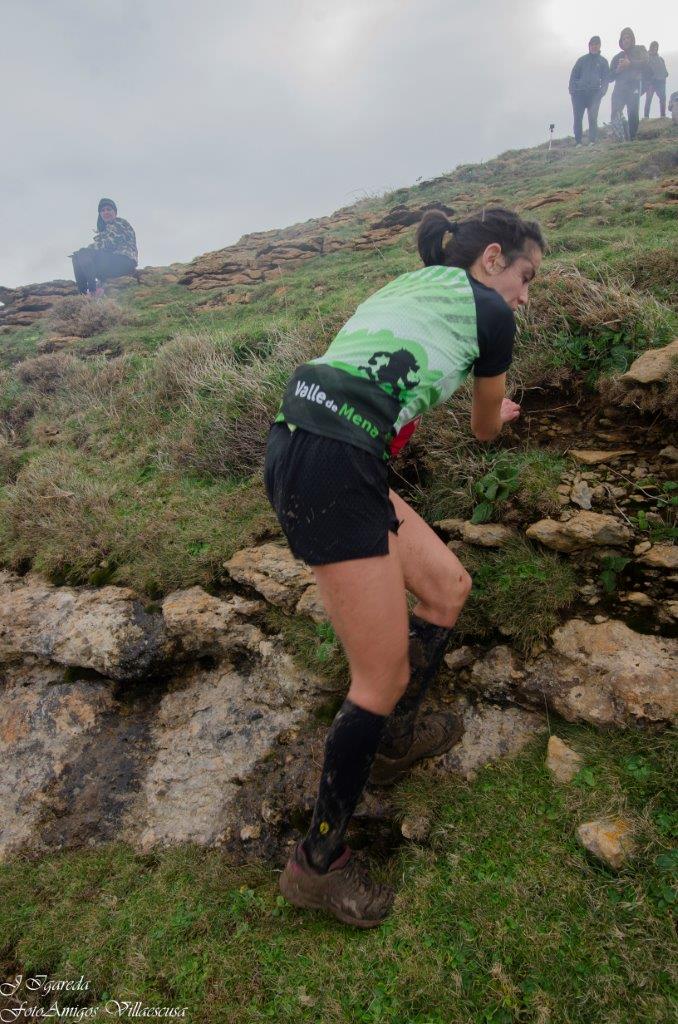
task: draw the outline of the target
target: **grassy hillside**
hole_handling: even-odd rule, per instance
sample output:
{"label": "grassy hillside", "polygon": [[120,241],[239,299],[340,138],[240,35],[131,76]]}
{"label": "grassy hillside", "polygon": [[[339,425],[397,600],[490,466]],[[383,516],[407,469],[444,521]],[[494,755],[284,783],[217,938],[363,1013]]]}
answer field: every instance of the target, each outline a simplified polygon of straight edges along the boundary
{"label": "grassy hillside", "polygon": [[[341,249],[311,258],[260,283],[201,292],[166,282],[161,272],[100,305],[93,315],[90,300],[70,299],[46,321],[0,334],[0,563],[11,568],[44,570],[55,582],[130,584],[153,598],[183,584],[219,585],[222,562],[249,540],[274,526],[258,477],[266,429],[291,366],[321,351],[360,300],[395,274],[418,267],[413,226],[389,242],[364,240],[365,224],[399,205],[448,204],[459,216],[482,204],[502,202],[541,220],[551,248],[522,327],[510,381],[516,399],[527,402],[555,384],[582,386],[594,395],[598,379],[624,370],[638,350],[662,344],[678,332],[675,206],[663,208],[665,181],[677,164],[676,131],[651,123],[634,147],[608,143],[587,150],[560,143],[549,155],[545,148],[509,152],[485,164],[465,166],[412,188],[361,201],[321,229]],[[407,459],[420,462],[413,498],[430,517],[467,513],[473,473],[481,473],[493,449],[474,443],[463,426],[466,392],[455,397],[461,423],[450,433],[450,415],[432,416]]]}
{"label": "grassy hillside", "polygon": [[[197,584],[219,591],[225,560],[244,544],[278,531],[259,480],[265,435],[288,373],[299,361],[322,351],[359,301],[396,274],[418,267],[413,227],[390,232],[375,225],[398,209],[442,202],[462,215],[480,205],[501,202],[540,220],[551,247],[521,326],[508,385],[525,414],[492,445],[479,444],[468,430],[469,388],[430,416],[393,470],[395,482],[429,519],[467,517],[484,502],[493,521],[519,526],[561,510],[558,488],[573,469],[569,449],[621,443],[637,452],[620,514],[645,538],[668,541],[677,535],[669,462],[658,458],[678,409],[678,393],[670,388],[620,412],[616,379],[638,352],[678,336],[678,256],[675,196],[678,136],[671,126],[650,122],[635,144],[576,149],[571,142],[509,153],[388,195],[369,198],[328,218],[250,239],[188,267],[145,271],[140,283],[99,302],[67,299],[42,321],[0,333],[0,566],[45,571],[56,583],[132,585],[153,601],[174,588]],[[670,736],[631,729],[610,734],[548,718],[550,726],[582,755],[584,766],[569,787],[555,783],[545,768],[541,737],[516,759],[484,768],[474,781],[416,773],[396,791],[401,816],[426,820],[428,835],[391,851],[374,869],[399,889],[394,914],[373,933],[356,934],[320,915],[298,913],[280,898],[271,866],[234,864],[223,850],[187,846],[140,855],[120,844],[60,853],[34,862],[18,858],[0,868],[0,981],[20,974],[89,980],[89,992],[61,995],[60,1005],[92,1010],[110,998],[188,1009],[182,1019],[202,1024],[281,1022],[393,1024],[667,1024],[675,1019],[676,757]],[[591,616],[601,580],[613,590],[631,558],[585,565],[519,539],[497,553],[467,546],[459,553],[474,577],[474,593],[457,628],[458,640],[510,637],[514,648],[538,646],[577,599]],[[316,669],[345,682],[345,667],[330,629],[270,608],[268,627]],[[591,858],[575,839],[580,821],[611,813],[625,813],[633,823],[638,855],[617,873]],[[234,253],[317,238],[300,258],[226,282]],[[627,605],[625,615],[646,632],[675,628]],[[642,578],[661,607],[666,595],[654,572]],[[47,1010],[54,998],[31,992],[28,1006]],[[605,469],[609,489],[625,478],[617,465]]]}

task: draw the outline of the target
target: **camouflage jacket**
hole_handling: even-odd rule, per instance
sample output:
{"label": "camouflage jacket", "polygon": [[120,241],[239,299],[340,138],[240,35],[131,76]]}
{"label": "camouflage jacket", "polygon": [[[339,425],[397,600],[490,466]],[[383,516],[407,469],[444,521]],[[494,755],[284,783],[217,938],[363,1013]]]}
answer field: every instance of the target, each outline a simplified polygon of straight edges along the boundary
{"label": "camouflage jacket", "polygon": [[117,216],[113,221],[109,222],[102,231],[95,232],[93,248],[105,250],[129,257],[136,263],[138,259],[138,254],[135,233],[129,222]]}

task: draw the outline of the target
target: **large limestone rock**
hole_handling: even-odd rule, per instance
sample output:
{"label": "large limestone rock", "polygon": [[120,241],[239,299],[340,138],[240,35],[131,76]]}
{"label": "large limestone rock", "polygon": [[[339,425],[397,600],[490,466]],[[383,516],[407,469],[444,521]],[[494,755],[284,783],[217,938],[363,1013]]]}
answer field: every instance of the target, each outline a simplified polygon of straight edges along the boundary
{"label": "large limestone rock", "polygon": [[551,519],[544,519],[527,527],[526,534],[530,539],[535,540],[552,549],[564,552],[570,552],[594,546],[626,546],[633,538],[633,531],[615,516],[587,511],[579,511],[566,521],[562,522]]}
{"label": "large limestone rock", "polygon": [[255,771],[259,762],[273,751],[281,735],[304,721],[325,685],[319,679],[299,671],[278,644],[261,641],[260,656],[248,673],[225,664],[210,672],[191,670],[183,681],[185,687],[164,694],[150,727],[149,740],[154,750],[153,759],[142,779],[140,797],[127,811],[121,833],[139,849],[188,841],[202,845],[219,845],[240,834],[243,824],[233,810],[242,783]]}
{"label": "large limestone rock", "polygon": [[569,721],[583,721],[602,727],[674,722],[678,716],[678,690],[675,683],[675,665],[678,654],[678,640],[636,633],[621,622],[614,620],[593,624],[574,618],[553,633],[553,648],[534,659],[523,661],[506,645],[497,646],[474,664],[470,676],[470,686],[491,699],[512,700],[529,707],[543,708],[545,703]]}
{"label": "large limestone rock", "polygon": [[162,666],[171,653],[171,646],[161,616],[147,613],[133,590],[121,587],[86,588],[54,587],[35,574],[20,577],[8,572],[0,572],[0,662],[17,659],[26,654],[36,655],[65,666],[89,668],[114,679],[123,680],[139,679]]}
{"label": "large limestone rock", "polygon": [[629,369],[622,375],[621,380],[633,384],[652,384],[668,380],[671,373],[678,368],[678,337],[669,344],[662,348],[648,350],[641,354],[631,365]]}
{"label": "large limestone rock", "polygon": [[0,860],[16,855],[123,840],[140,849],[188,841],[208,846],[225,842],[244,827],[236,799],[242,785],[278,747],[281,737],[307,720],[326,697],[326,682],[298,668],[276,638],[265,638],[254,626],[235,666],[226,657],[207,670],[197,664],[169,675],[153,689],[128,683],[122,692],[110,678],[69,682],[62,667],[31,656],[0,671],[0,797],[4,809],[0,826]]}
{"label": "large limestone rock", "polygon": [[[65,810],[64,788],[69,788],[74,801],[79,801],[80,820],[94,813],[100,841],[106,839],[106,817],[114,798],[109,799],[106,791],[109,778],[99,775],[101,798],[98,804],[82,795],[87,788],[83,777],[93,764],[86,752],[106,721],[111,722],[115,703],[106,680],[65,682],[63,668],[28,656],[22,666],[12,666],[11,672],[0,672],[0,800],[2,807],[0,822],[0,861],[29,846],[35,850],[49,850],[56,839],[50,820],[58,819]],[[123,772],[127,770],[127,759],[135,753],[131,745],[108,750],[110,767],[114,760]],[[80,837],[84,843],[88,835],[81,830]]]}

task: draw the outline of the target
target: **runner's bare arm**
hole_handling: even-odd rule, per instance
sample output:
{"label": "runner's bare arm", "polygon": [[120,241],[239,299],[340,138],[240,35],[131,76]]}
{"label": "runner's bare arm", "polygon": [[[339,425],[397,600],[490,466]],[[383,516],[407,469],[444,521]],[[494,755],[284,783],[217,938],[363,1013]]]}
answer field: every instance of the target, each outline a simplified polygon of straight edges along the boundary
{"label": "runner's bare arm", "polygon": [[495,439],[502,429],[503,423],[516,419],[519,415],[520,406],[505,397],[505,389],[506,373],[491,377],[474,377],[473,398],[471,416],[471,428],[474,435],[480,441],[491,441]]}

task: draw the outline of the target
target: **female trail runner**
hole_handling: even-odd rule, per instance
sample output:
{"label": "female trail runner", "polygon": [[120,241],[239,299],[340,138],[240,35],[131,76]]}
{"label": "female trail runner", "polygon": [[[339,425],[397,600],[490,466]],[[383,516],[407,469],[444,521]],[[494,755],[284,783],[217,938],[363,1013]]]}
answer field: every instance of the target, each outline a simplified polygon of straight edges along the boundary
{"label": "female trail runner", "polygon": [[[498,207],[452,224],[440,210],[426,213],[416,237],[424,268],[401,275],[365,300],[335,337],[324,355],[298,367],[287,384],[280,410],[269,432],[264,474],[267,492],[294,555],[311,566],[328,616],[345,649],[350,669],[350,689],[328,732],[320,786],[309,832],[290,858],[280,878],[281,893],[296,906],[327,910],[342,921],[362,928],[378,925],[389,912],[393,891],[373,881],[342,839],[366,782],[389,784],[401,776],[415,761],[444,752],[460,738],[462,727],[457,717],[441,714],[416,717],[420,704],[440,664],[452,630],[471,589],[471,578],[459,560],[406,502],[387,486],[387,460],[407,442],[421,414],[449,398],[473,369],[472,431],[479,440],[491,441],[521,408],[505,397],[505,372],[512,361],[516,309],[527,302],[529,285],[540,267],[545,245],[539,226]],[[407,590],[418,599],[408,623]]]}

